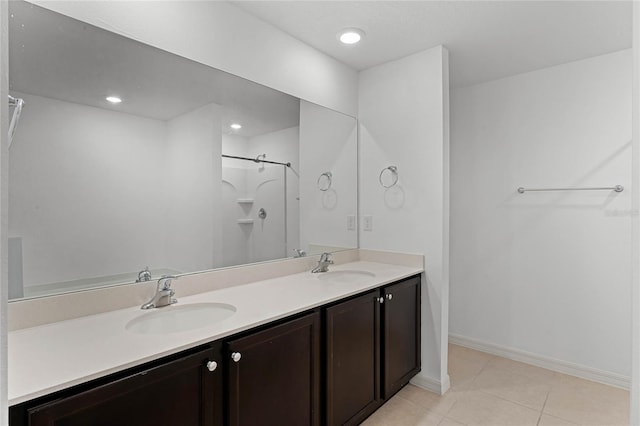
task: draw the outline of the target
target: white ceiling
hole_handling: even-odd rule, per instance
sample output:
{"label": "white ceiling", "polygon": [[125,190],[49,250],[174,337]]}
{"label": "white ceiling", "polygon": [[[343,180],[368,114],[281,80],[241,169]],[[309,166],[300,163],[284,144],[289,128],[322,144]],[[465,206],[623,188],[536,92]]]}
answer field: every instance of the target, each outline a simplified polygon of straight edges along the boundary
{"label": "white ceiling", "polygon": [[[632,47],[632,1],[271,1],[260,1],[234,1],[235,5],[321,51],[356,69],[361,70],[442,44],[449,49],[451,86],[464,86]],[[336,40],[337,31],[346,27],[357,27],[366,31],[366,37],[357,46],[344,46]]]}
{"label": "white ceiling", "polygon": [[[237,6],[285,31],[293,36],[359,70],[442,44],[450,50],[451,86],[463,86],[631,47],[631,1],[275,1],[234,1]],[[237,120],[247,125],[240,133],[246,137],[297,125],[298,99],[80,22],[22,1],[11,1],[10,6],[10,86],[13,90],[165,120],[211,102],[225,105],[225,124]],[[340,29],[352,26],[362,28],[368,34],[358,46],[344,46],[337,41],[336,34]],[[106,103],[103,98],[111,93],[123,96],[124,102],[116,107]]]}
{"label": "white ceiling", "polygon": [[[299,99],[224,72],[92,26],[23,1],[11,1],[10,6],[9,42],[9,78],[10,90],[162,120],[168,120],[212,102],[222,106],[223,131],[249,137],[299,125]],[[104,99],[109,95],[119,95],[124,101],[114,106]],[[227,125],[237,121],[244,126],[241,130],[232,132]],[[28,114],[28,104],[23,113]]]}

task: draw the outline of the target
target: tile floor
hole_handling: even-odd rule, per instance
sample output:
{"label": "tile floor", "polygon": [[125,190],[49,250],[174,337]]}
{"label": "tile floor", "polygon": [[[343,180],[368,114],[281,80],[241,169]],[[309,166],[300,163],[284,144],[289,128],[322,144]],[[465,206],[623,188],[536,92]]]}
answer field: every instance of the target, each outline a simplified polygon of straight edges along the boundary
{"label": "tile floor", "polygon": [[581,379],[454,345],[449,346],[449,371],[452,388],[442,397],[409,384],[362,424],[366,426],[459,426],[463,425],[516,426],[552,426],[575,425],[617,426],[628,424],[629,392],[624,390]]}

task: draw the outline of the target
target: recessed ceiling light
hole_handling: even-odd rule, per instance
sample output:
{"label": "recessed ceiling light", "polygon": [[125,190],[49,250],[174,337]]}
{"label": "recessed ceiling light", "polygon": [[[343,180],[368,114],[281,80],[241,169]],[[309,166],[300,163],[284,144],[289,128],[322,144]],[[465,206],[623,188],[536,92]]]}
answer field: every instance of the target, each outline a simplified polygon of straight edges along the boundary
{"label": "recessed ceiling light", "polygon": [[231,128],[235,130],[238,130],[242,128],[242,125],[241,125],[237,123],[234,123],[230,125]]}
{"label": "recessed ceiling light", "polygon": [[111,103],[116,104],[120,103],[122,102],[121,98],[114,96],[109,96],[105,98],[107,99],[106,100]]}
{"label": "recessed ceiling light", "polygon": [[341,30],[338,34],[338,39],[344,44],[355,44],[359,42],[363,38],[365,34],[363,30],[356,28],[348,28]]}

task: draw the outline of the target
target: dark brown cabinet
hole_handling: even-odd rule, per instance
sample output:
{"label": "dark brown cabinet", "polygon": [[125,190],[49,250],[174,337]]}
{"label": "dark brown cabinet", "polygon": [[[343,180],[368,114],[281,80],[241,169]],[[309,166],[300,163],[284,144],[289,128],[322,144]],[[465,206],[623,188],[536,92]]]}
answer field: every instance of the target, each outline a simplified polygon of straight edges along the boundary
{"label": "dark brown cabinet", "polygon": [[383,310],[383,369],[383,398],[387,399],[397,392],[415,375],[420,371],[421,362],[420,353],[420,320],[420,308],[421,304],[420,285],[420,277],[413,277],[393,285],[386,287],[381,291],[384,299]]}
{"label": "dark brown cabinet", "polygon": [[320,314],[316,312],[226,343],[226,353],[230,362],[228,370],[228,409],[230,425],[259,425],[263,426],[276,425],[320,425]]}
{"label": "dark brown cabinet", "polygon": [[326,308],[326,385],[325,389],[326,411],[326,424],[331,425],[357,424],[377,409],[383,402],[394,394],[420,371],[420,277],[416,276]]}
{"label": "dark brown cabinet", "polygon": [[222,424],[222,410],[217,400],[221,400],[222,368],[213,368],[217,353],[214,348],[208,348],[167,363],[73,395],[55,400],[26,410],[26,424],[33,426],[102,426],[125,425],[147,426],[172,425],[193,426]]}
{"label": "dark brown cabinet", "polygon": [[357,424],[374,411],[380,404],[380,354],[379,291],[376,290],[326,309],[326,387],[325,391],[326,407],[326,424],[331,425],[341,425],[347,423]]}
{"label": "dark brown cabinet", "polygon": [[420,371],[420,276],[415,276],[312,311],[257,328],[137,367],[11,407],[10,426],[129,426],[160,426],[321,425],[359,424]]}

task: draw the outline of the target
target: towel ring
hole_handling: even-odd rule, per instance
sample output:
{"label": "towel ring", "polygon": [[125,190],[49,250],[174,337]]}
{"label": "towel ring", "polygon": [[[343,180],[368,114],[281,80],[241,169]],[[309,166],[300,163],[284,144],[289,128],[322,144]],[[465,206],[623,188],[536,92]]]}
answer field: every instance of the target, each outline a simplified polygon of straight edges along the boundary
{"label": "towel ring", "polygon": [[330,172],[324,172],[318,177],[317,184],[318,189],[322,191],[326,191],[330,189],[332,185],[332,173]]}
{"label": "towel ring", "polygon": [[[397,168],[396,166],[389,166],[381,170],[379,177],[379,181],[381,185],[385,188],[389,188],[395,186],[397,183],[399,178]],[[387,173],[391,175],[391,182],[389,185],[385,185],[385,184],[382,177],[386,175],[385,172],[389,172]]]}

